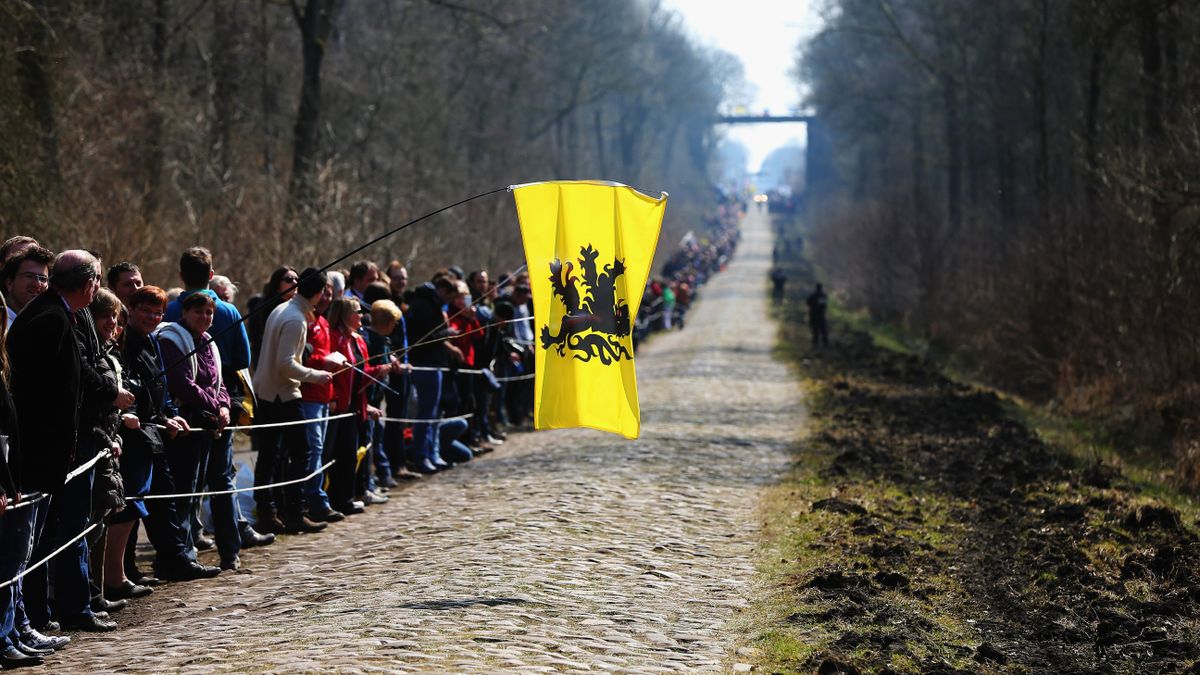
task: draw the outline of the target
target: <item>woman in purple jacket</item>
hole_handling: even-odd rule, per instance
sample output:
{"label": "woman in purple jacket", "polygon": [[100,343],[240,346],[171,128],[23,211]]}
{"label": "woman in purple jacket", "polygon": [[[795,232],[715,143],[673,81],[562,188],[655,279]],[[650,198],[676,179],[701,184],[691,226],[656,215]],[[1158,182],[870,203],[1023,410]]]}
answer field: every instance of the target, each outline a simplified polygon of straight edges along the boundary
{"label": "woman in purple jacket", "polygon": [[[196,493],[204,472],[211,445],[230,422],[230,398],[222,380],[220,356],[207,331],[211,327],[215,311],[213,297],[205,293],[193,293],[183,300],[181,323],[167,323],[160,326],[157,332],[167,373],[167,383],[171,399],[191,428],[189,433],[180,435],[167,445],[167,460],[178,491],[182,493]],[[195,537],[187,514],[191,514],[200,501],[198,497],[183,497],[176,502],[176,512],[183,514],[184,528],[187,532],[186,545],[193,546]]]}

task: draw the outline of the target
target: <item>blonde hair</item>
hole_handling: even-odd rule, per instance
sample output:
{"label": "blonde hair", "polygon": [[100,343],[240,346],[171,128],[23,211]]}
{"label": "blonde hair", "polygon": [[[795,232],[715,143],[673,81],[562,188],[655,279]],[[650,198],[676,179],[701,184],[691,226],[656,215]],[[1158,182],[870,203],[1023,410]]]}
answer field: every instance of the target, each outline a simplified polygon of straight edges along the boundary
{"label": "blonde hair", "polygon": [[389,322],[398,322],[403,314],[398,306],[390,299],[378,300],[371,304],[370,309],[371,319],[373,324],[381,324]]}
{"label": "blonde hair", "polygon": [[333,330],[340,330],[345,324],[347,318],[352,314],[358,312],[360,306],[359,302],[356,298],[343,296],[333,299],[328,310],[327,319],[330,325]]}

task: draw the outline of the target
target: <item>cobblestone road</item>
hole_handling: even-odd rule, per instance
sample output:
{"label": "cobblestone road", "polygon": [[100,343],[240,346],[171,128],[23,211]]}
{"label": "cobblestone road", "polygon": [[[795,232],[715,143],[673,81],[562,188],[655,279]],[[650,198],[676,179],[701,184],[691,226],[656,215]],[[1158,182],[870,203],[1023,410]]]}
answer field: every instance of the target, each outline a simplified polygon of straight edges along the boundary
{"label": "cobblestone road", "polygon": [[799,389],[786,368],[771,358],[775,327],[767,318],[764,283],[770,259],[770,237],[765,217],[755,214],[747,221],[741,247],[732,265],[705,288],[683,331],[656,337],[637,355],[644,431],[636,443],[587,429],[516,434],[493,455],[393,493],[393,500],[316,535],[287,537],[274,546],[245,553],[246,570],[209,581],[164,586],[118,616],[122,630],[105,636],[77,635],[74,644],[47,664],[54,672],[161,671],[431,671],[442,672],[600,670],[651,672],[730,669],[737,660],[730,622],[751,598],[758,489],[783,471],[800,421]]}

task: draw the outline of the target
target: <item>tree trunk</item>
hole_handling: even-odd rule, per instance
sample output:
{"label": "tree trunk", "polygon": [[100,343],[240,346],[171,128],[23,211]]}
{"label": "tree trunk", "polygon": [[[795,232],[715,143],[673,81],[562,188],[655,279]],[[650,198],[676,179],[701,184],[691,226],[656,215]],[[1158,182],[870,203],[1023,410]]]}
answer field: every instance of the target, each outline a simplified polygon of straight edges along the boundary
{"label": "tree trunk", "polygon": [[1153,2],[1137,2],[1137,19],[1141,65],[1140,84],[1143,103],[1144,126],[1145,136],[1152,145],[1162,139],[1164,133],[1162,73],[1162,60],[1158,14]]}
{"label": "tree trunk", "polygon": [[[261,112],[260,139],[261,145],[261,167],[263,182],[268,199],[270,225],[274,225],[277,214],[277,187],[275,177],[275,160],[274,145],[275,141],[274,116],[276,104],[270,69],[271,37],[267,17],[267,0],[260,0],[258,14],[258,36],[259,58],[261,62],[259,83]],[[272,227],[270,231],[280,232],[280,228]],[[281,244],[276,242],[278,252]]]}
{"label": "tree trunk", "polygon": [[953,78],[947,75],[942,77],[942,88],[945,122],[945,138],[947,154],[947,211],[949,220],[950,236],[958,232],[962,224],[962,144],[957,85]]}
{"label": "tree trunk", "polygon": [[320,111],[320,78],[321,68],[332,26],[332,14],[336,0],[308,0],[302,12],[296,3],[300,0],[292,0],[293,11],[300,31],[303,63],[303,74],[300,98],[294,130],[292,173],[289,185],[290,208],[293,212],[310,210],[314,204],[316,193],[312,178],[315,161]]}
{"label": "tree trunk", "polygon": [[1093,47],[1090,57],[1085,120],[1084,144],[1087,175],[1086,179],[1086,204],[1088,221],[1092,223],[1096,222],[1097,208],[1102,188],[1099,173],[1098,131],[1099,117],[1099,108],[1102,92],[1101,78],[1104,56],[1106,49],[1104,45],[1098,44]]}
{"label": "tree trunk", "polygon": [[23,22],[22,42],[31,48],[16,50],[17,72],[28,107],[36,124],[40,138],[43,177],[50,186],[61,186],[62,179],[59,161],[58,131],[53,102],[52,85],[49,72],[48,56],[50,45],[49,12],[45,2],[38,0],[32,3],[32,10],[27,20]]}
{"label": "tree trunk", "polygon": [[232,167],[232,137],[231,130],[236,90],[235,78],[236,66],[234,50],[236,29],[230,0],[213,0],[212,71],[212,104],[213,114],[209,130],[211,161],[220,185],[230,183]]}
{"label": "tree trunk", "polygon": [[[147,150],[146,170],[142,206],[142,217],[147,222],[154,222],[160,203],[161,179],[165,163],[165,115],[156,102],[152,102],[149,117],[146,142]],[[152,89],[157,100],[164,90],[165,78],[167,42],[167,0],[155,0],[154,11],[152,47]]]}
{"label": "tree trunk", "polygon": [[1035,170],[1035,190],[1037,198],[1039,232],[1046,232],[1049,224],[1049,137],[1047,99],[1048,21],[1049,21],[1047,0],[1041,0],[1037,57],[1035,65],[1033,100],[1037,142],[1037,152]]}

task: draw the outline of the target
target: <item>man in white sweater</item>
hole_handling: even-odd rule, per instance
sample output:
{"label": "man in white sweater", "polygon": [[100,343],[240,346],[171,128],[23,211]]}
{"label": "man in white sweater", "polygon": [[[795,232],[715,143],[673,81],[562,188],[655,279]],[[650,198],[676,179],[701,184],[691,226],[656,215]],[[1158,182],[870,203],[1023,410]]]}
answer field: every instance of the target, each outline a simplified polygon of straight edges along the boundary
{"label": "man in white sweater", "polygon": [[[324,290],[327,280],[326,274],[317,268],[308,268],[301,273],[295,297],[272,310],[265,326],[261,350],[253,380],[258,404],[254,423],[264,425],[302,420],[300,382],[327,383],[332,377],[329,372],[313,369],[303,365],[308,317],[313,311],[313,306]],[[255,486],[304,477],[308,448],[303,425],[292,425],[255,430],[259,441],[259,452],[255,467]],[[326,524],[312,521],[305,516],[301,484],[297,482],[287,486],[255,492],[259,531],[295,533],[321,531]]]}

